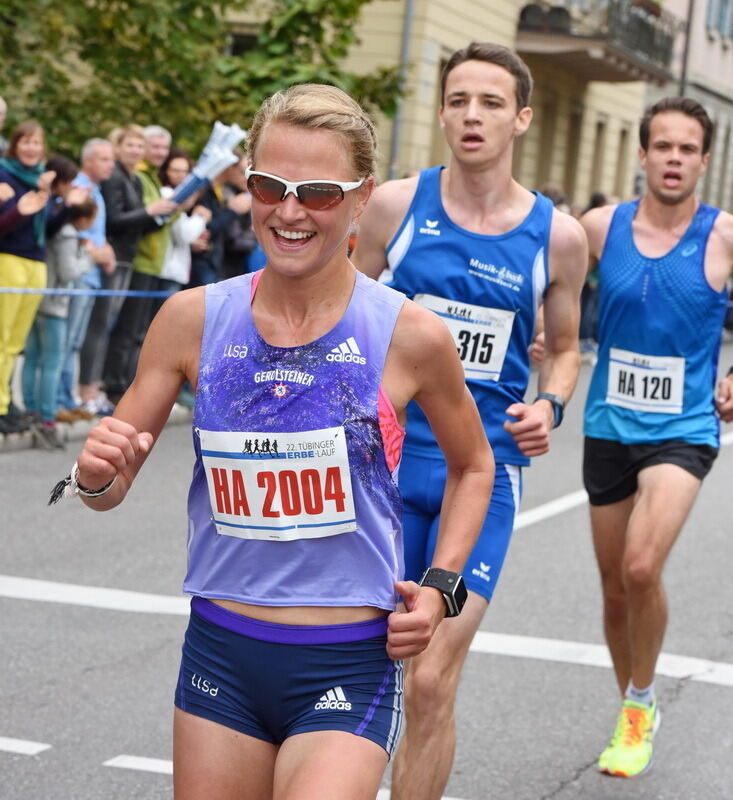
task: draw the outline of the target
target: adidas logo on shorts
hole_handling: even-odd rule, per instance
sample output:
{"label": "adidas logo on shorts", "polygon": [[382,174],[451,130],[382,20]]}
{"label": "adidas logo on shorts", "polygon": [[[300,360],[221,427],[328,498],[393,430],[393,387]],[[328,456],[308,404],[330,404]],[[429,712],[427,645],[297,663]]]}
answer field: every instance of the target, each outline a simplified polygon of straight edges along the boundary
{"label": "adidas logo on shorts", "polygon": [[320,698],[318,702],[314,705],[315,710],[342,710],[349,711],[352,709],[352,705],[347,699],[341,687],[337,686],[330,690]]}
{"label": "adidas logo on shorts", "polygon": [[326,356],[326,360],[332,362],[366,364],[366,359],[362,357],[358,346],[353,336],[349,338],[331,350]]}

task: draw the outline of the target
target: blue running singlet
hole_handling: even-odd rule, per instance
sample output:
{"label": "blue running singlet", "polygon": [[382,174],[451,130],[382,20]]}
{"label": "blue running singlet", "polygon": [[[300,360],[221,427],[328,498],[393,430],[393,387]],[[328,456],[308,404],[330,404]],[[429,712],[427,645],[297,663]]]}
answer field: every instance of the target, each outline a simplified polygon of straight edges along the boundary
{"label": "blue running singlet", "polygon": [[634,243],[632,224],[638,208],[638,200],[620,204],[614,213],[599,264],[599,351],[586,403],[584,433],[589,437],[634,444],[679,440],[690,443],[719,447],[719,425],[714,406],[714,393],[721,329],[727,305],[727,292],[714,290],[705,278],[704,263],[707,242],[719,210],[701,203],[685,234],[670,252],[654,259],[641,254]]}
{"label": "blue running singlet", "polygon": [[[528,349],[534,334],[536,314],[548,284],[548,246],[553,210],[551,202],[539,193],[530,212],[516,228],[499,235],[482,235],[465,230],[454,223],[444,210],[440,192],[441,165],[421,171],[415,194],[407,214],[387,250],[388,261],[392,274],[389,285],[441,316],[453,335],[464,369],[468,386],[476,402],[497,463],[524,465],[530,463],[501,425],[508,419],[504,412],[509,405],[523,400],[529,377]],[[407,411],[407,433],[404,450],[418,456],[443,458],[426,419],[416,403],[411,402]]]}

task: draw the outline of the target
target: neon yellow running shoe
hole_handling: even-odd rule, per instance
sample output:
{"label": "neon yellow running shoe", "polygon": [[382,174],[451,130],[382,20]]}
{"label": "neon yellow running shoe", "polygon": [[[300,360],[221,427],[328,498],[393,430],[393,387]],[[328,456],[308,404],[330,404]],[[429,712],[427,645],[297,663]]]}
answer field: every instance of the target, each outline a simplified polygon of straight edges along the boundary
{"label": "neon yellow running shoe", "polygon": [[661,721],[661,715],[656,700],[651,707],[626,699],[618,718],[614,734],[609,745],[602,753],[597,766],[601,772],[618,777],[633,777],[643,774],[651,767],[653,759],[653,739]]}

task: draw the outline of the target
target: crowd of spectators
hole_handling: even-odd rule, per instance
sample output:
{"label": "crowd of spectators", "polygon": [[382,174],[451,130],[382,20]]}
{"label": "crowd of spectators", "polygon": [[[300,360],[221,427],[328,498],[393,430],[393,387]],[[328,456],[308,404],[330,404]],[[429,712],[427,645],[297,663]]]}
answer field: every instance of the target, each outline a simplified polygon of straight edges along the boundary
{"label": "crowd of spectators", "polygon": [[[161,125],[140,126],[132,123],[115,128],[106,138],[92,137],[82,147],[78,164],[60,155],[49,156],[46,132],[34,121],[23,122],[4,139],[2,132],[7,104],[0,97],[0,435],[31,430],[35,444],[48,451],[65,447],[56,422],[70,423],[112,413],[115,404],[134,379],[142,340],[164,297],[148,293],[167,293],[232,277],[250,270],[250,256],[257,246],[251,227],[250,198],[244,182],[245,157],[216,177],[211,185],[182,205],[171,198],[194,164],[188,153],[173,145],[171,134]],[[23,408],[13,402],[12,385],[17,356],[24,353],[21,382]],[[99,295],[99,290],[141,292],[145,295]],[[48,294],[13,291],[47,289],[73,292]],[[178,401],[189,405],[192,396],[183,390]]]}

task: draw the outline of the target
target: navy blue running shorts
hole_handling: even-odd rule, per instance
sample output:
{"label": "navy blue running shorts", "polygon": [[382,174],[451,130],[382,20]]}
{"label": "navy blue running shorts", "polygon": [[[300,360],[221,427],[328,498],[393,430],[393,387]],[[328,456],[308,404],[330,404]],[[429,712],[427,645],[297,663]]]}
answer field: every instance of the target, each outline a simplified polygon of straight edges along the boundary
{"label": "navy blue running shorts", "polygon": [[[446,465],[444,460],[421,457],[403,453],[399,473],[399,487],[403,497],[403,528],[405,559],[405,579],[419,581],[425,569],[431,564],[437,540],[441,506],[446,478]],[[497,464],[493,489],[489,507],[479,538],[470,555],[462,572],[467,588],[491,601],[509,546],[522,491],[521,467],[515,465]]]}
{"label": "navy blue running shorts", "polygon": [[654,444],[623,444],[617,441],[585,437],[583,462],[583,480],[591,505],[602,506],[619,502],[634,494],[638,487],[638,475],[641,470],[654,465],[666,463],[677,465],[702,481],[711,468],[718,453],[717,449],[708,445],[693,444],[677,440],[670,440]]}
{"label": "navy blue running shorts", "polygon": [[345,731],[372,740],[392,755],[400,733],[403,709],[403,662],[390,660],[386,652],[386,617],[348,625],[294,626],[264,622],[239,615],[197,596],[193,598],[189,624],[182,649],[182,659],[174,704],[182,710],[262,740],[280,745],[288,736],[312,731],[331,730]]}

